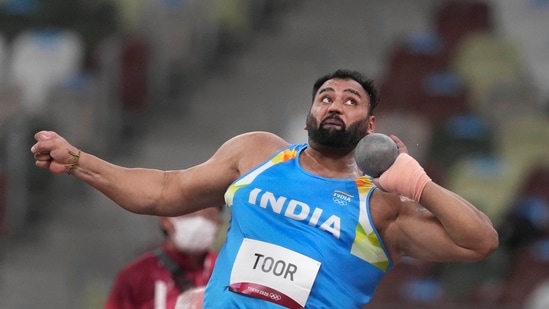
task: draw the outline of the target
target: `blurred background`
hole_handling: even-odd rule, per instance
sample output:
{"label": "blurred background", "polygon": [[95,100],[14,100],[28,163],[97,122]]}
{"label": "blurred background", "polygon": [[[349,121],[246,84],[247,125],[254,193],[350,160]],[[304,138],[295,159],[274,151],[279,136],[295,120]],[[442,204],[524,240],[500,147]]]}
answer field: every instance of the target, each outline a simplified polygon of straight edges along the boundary
{"label": "blurred background", "polygon": [[268,130],[295,142],[307,141],[303,125],[311,99],[312,82],[321,75],[342,67],[360,70],[376,80],[381,92],[381,103],[376,112],[379,132],[399,135],[435,181],[463,195],[491,217],[500,232],[500,249],[484,262],[435,264],[408,259],[387,275],[368,308],[549,308],[549,0],[371,0],[367,1],[251,0],[0,0],[0,308],[101,308],[115,275],[124,264],[162,241],[157,218],[132,214],[122,210],[105,197],[66,175],[54,176],[35,167],[30,150],[36,130],[56,130],[79,148],[121,165],[171,169],[184,168],[207,159],[225,139],[250,130]]}

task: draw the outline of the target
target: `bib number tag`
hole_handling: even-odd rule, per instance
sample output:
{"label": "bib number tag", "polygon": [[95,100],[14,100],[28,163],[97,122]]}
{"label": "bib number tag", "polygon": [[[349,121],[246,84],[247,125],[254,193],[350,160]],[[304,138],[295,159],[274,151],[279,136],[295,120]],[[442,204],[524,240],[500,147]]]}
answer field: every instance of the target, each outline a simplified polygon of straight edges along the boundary
{"label": "bib number tag", "polygon": [[238,253],[231,273],[229,290],[268,301],[290,308],[304,308],[319,270],[321,263],[304,255],[277,245],[250,239],[244,239]]}

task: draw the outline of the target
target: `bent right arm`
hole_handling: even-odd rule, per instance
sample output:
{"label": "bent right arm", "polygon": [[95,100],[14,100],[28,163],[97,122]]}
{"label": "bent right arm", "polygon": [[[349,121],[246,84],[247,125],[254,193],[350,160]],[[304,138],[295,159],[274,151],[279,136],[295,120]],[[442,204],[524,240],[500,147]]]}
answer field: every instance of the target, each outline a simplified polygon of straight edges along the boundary
{"label": "bent right arm", "polygon": [[[243,150],[250,149],[245,143],[264,143],[268,140],[274,142],[268,144],[274,147],[281,147],[284,143],[279,137],[266,133],[248,134],[229,140],[206,162],[187,169],[181,170],[164,171],[155,169],[137,168],[126,168],[108,162],[85,152],[81,152],[79,158],[75,164],[76,157],[70,153],[77,154],[79,150],[53,131],[40,131],[35,136],[37,142],[31,149],[36,160],[36,165],[41,168],[48,169],[54,173],[67,173],[67,172],[98,190],[123,208],[134,213],[164,216],[175,216],[195,211],[207,207],[224,205],[224,194],[228,186],[243,173],[243,166],[248,167],[267,158],[271,149],[262,150],[247,157],[243,156]],[[265,149],[256,146],[255,149]]]}

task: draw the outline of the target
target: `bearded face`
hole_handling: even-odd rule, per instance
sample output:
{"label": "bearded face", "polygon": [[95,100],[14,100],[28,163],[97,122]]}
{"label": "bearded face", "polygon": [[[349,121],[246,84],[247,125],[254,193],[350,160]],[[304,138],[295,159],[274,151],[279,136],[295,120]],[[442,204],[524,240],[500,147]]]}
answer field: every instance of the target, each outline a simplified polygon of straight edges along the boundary
{"label": "bearded face", "polygon": [[348,127],[340,117],[336,114],[331,114],[319,123],[310,112],[307,116],[306,123],[309,140],[319,145],[333,148],[346,149],[351,149],[355,147],[363,136],[365,136],[369,124],[367,118],[350,124]]}

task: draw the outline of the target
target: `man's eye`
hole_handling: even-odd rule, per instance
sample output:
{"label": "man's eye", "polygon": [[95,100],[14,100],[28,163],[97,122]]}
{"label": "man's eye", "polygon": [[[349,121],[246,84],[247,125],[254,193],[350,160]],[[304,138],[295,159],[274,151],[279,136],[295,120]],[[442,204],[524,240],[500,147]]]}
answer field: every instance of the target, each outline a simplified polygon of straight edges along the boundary
{"label": "man's eye", "polygon": [[330,103],[332,102],[330,98],[326,97],[322,98],[321,102],[326,103]]}
{"label": "man's eye", "polygon": [[356,105],[357,103],[354,99],[350,99],[346,101],[346,104],[349,105]]}

